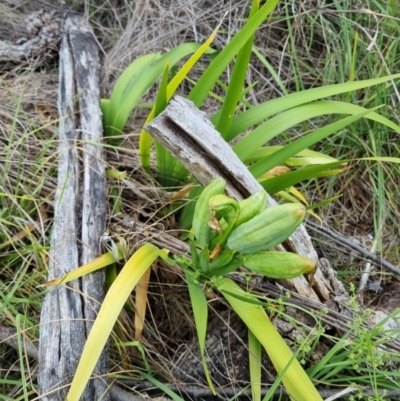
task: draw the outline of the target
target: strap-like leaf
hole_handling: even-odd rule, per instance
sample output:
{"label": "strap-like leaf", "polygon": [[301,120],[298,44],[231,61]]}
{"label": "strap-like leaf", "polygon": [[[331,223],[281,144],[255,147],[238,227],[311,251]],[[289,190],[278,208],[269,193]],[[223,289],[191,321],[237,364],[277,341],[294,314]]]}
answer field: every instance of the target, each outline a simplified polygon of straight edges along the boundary
{"label": "strap-like leaf", "polygon": [[252,126],[257,124],[271,116],[301,105],[321,99],[340,94],[358,90],[373,86],[400,78],[400,73],[390,76],[361,81],[350,82],[314,88],[304,91],[296,92],[289,95],[268,101],[247,111],[236,117],[231,125],[227,138],[229,141]]}
{"label": "strap-like leaf", "polygon": [[67,401],[79,401],[81,395],[90,377],[122,308],[125,304],[126,300],[143,275],[161,254],[167,251],[161,250],[151,244],[146,244],[137,250],[124,266],[106,295],[97,317],[90,332],[67,397]]}
{"label": "strap-like leaf", "polygon": [[[230,279],[226,278],[218,278],[218,288],[235,311],[263,346],[267,352],[279,375],[283,372],[282,381],[291,398],[297,401],[322,401],[322,399],[302,367],[295,357],[290,349],[271,322],[262,307],[255,305],[251,302],[254,299],[252,295],[244,291],[234,282]],[[248,299],[250,302],[243,302],[243,299]],[[231,294],[239,294],[239,298]]]}
{"label": "strap-like leaf", "polygon": [[206,378],[210,388],[214,395],[216,394],[208,369],[205,359],[205,353],[206,333],[208,321],[208,307],[206,298],[201,286],[193,281],[193,275],[189,271],[185,271],[186,278],[190,296],[194,317],[199,344],[202,360],[203,367]]}

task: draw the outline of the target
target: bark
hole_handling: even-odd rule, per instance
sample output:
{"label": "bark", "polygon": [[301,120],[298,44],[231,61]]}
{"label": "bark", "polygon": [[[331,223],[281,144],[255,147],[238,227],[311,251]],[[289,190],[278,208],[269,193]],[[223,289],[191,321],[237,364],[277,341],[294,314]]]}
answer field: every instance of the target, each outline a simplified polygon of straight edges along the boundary
{"label": "bark", "polygon": [[[63,22],[63,35],[60,52],[59,93],[58,105],[60,117],[58,155],[59,159],[58,176],[58,184],[54,204],[55,212],[49,264],[49,278],[59,277],[100,255],[100,238],[105,228],[105,171],[101,141],[103,131],[101,120],[99,89],[99,72],[100,66],[97,45],[92,31],[85,20],[76,14],[67,13]],[[53,288],[45,297],[41,315],[39,361],[39,391],[44,401],[65,401],[68,387],[74,375],[87,337],[104,296],[103,283],[103,272],[98,272],[74,281],[65,286]],[[87,386],[81,400],[108,400],[105,376],[107,369],[106,353],[102,354],[94,372],[95,379],[91,380]]]}
{"label": "bark", "polygon": [[[194,107],[193,103],[177,95],[164,112],[146,126],[146,130],[175,156],[193,175],[202,185],[207,185],[213,178],[220,176],[226,180],[228,194],[238,200],[244,199],[262,187],[252,175],[213,126],[205,117],[203,113]],[[330,294],[334,293],[332,285],[325,277],[322,271],[318,269],[312,282],[308,282],[304,276],[283,282],[286,286],[302,295],[315,300],[326,301],[330,300]],[[315,260],[320,264],[317,254],[305,228],[302,224],[291,237],[284,243],[284,248]],[[275,200],[268,195],[268,207],[276,205]]]}

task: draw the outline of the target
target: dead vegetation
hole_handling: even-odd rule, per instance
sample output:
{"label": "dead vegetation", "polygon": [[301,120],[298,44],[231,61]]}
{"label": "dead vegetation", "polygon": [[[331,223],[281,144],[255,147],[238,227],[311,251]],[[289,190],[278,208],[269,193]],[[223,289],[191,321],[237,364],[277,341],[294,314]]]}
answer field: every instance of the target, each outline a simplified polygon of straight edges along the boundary
{"label": "dead vegetation", "polygon": [[[0,148],[3,202],[2,209],[8,209],[21,220],[16,224],[1,223],[5,239],[21,235],[20,243],[29,242],[21,227],[26,226],[37,244],[47,246],[51,229],[54,195],[56,184],[58,114],[57,109],[58,72],[56,55],[52,60],[37,55],[37,59],[22,61],[0,61]],[[187,41],[204,41],[222,19],[221,33],[215,41],[215,49],[221,49],[238,30],[247,14],[247,0],[218,1],[148,0],[134,4],[127,0],[109,0],[100,5],[79,1],[58,2],[5,0],[0,5],[0,40],[18,44],[31,38],[25,19],[33,13],[43,10],[57,13],[69,8],[86,15],[93,27],[101,49],[102,65],[102,97],[108,96],[121,71],[140,55],[167,50]],[[183,359],[195,370],[202,366],[195,345],[195,329],[185,284],[181,273],[161,264],[152,271],[149,293],[149,307],[145,330],[141,339],[148,363],[164,378],[178,385],[182,381],[197,385],[203,380],[198,372],[190,372]],[[133,251],[150,238],[166,233],[176,237],[177,225],[172,215],[161,218],[158,212],[170,202],[169,198],[141,168],[137,151],[139,133],[147,113],[146,109],[137,109],[131,117],[121,150],[107,149],[106,162],[108,166],[128,172],[127,181],[124,185],[109,181],[108,227],[117,238],[123,237]],[[298,89],[299,78],[293,75],[293,54],[287,51],[289,40],[297,47],[295,63],[303,67],[300,79],[304,88],[320,84],[327,47],[322,28],[315,36],[307,30],[307,19],[319,15],[331,20],[336,18],[328,6],[321,10],[313,1],[291,6],[294,16],[290,35],[286,23],[273,21],[264,25],[257,35],[256,46],[267,58],[273,69],[279,73],[284,86],[290,91]],[[366,238],[365,247],[371,247],[370,235],[374,218],[371,197],[371,186],[367,184],[362,171],[356,171],[355,176],[345,175],[335,183],[336,192],[344,193],[342,199],[322,212],[322,218],[347,237],[349,228],[355,236]],[[218,385],[235,387],[249,381],[236,360],[246,354],[242,326],[237,324],[226,306],[215,302],[210,328],[225,331],[211,338],[209,342],[225,337],[229,345],[215,344],[214,376]],[[249,93],[249,99],[254,105],[283,94],[261,62],[255,56],[247,77],[248,84],[259,82]],[[110,371],[124,372],[126,377],[137,379],[139,371],[145,367],[140,353],[135,346],[116,346],[110,346]],[[134,340],[132,308],[127,307],[123,312],[114,331],[115,341],[128,344]],[[26,260],[26,274],[35,275],[39,284],[46,274],[47,258],[44,253]],[[142,223],[145,228],[140,230],[124,225],[113,212],[111,196],[123,196],[122,214]],[[384,244],[391,263],[398,263],[398,230],[385,229]],[[321,250],[327,258],[347,267],[356,261],[343,256],[342,249],[332,251],[332,247],[321,246]],[[2,281],[9,283],[15,273],[13,264],[8,262],[0,271]],[[310,332],[306,330],[294,333],[287,329],[287,338],[293,346]],[[310,198],[320,201],[329,191],[319,186],[309,189]],[[2,344],[9,367],[18,361],[18,356]],[[317,360],[333,344],[325,340],[316,348]],[[25,295],[42,298],[43,294],[33,284]],[[38,309],[27,310],[21,307],[22,313],[37,314],[32,320],[38,325]],[[35,199],[22,206],[15,198],[29,196]],[[204,108],[210,115],[215,105],[211,99]],[[29,365],[33,381],[37,367],[35,361]],[[265,371],[265,380],[274,381],[269,367]],[[200,65],[193,72],[193,80],[202,72]],[[10,325],[10,317],[1,317],[1,324]],[[384,280],[384,284],[393,289],[394,280]],[[287,11],[281,6],[275,15],[284,15]],[[390,206],[398,218],[398,204]],[[280,323],[282,332],[288,323],[284,318]],[[154,101],[154,90],[144,102]],[[229,70],[223,78],[230,80]],[[294,307],[291,315],[300,313]],[[277,313],[271,307],[271,316]],[[361,269],[364,262],[358,259]],[[316,324],[311,318],[310,327]],[[289,314],[288,321],[295,319]],[[195,369],[194,359],[199,362]]]}

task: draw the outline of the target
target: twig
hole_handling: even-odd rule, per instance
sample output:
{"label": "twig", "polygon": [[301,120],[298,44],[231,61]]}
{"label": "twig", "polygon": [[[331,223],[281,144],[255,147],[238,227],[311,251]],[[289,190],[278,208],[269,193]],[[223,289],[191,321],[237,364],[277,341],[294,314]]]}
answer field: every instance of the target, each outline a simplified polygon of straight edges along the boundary
{"label": "twig", "polygon": [[[370,274],[372,266],[372,262],[367,262],[365,266],[365,268],[361,277],[358,290],[358,296],[362,296],[363,291],[368,281]],[[375,238],[372,245],[371,250],[373,254],[376,250],[378,240]]]}
{"label": "twig", "polygon": [[[114,385],[111,386],[110,391],[110,397],[111,401],[148,401],[149,398],[141,395],[134,394],[131,392],[129,392],[114,384]],[[164,398],[157,398],[157,401],[166,401],[166,399]]]}
{"label": "twig", "polygon": [[400,269],[384,259],[380,257],[375,255],[369,251],[345,238],[345,237],[335,231],[331,229],[325,228],[313,222],[308,220],[305,225],[322,235],[326,237],[331,238],[337,243],[343,245],[348,248],[354,250],[377,266],[386,268],[388,270],[399,275],[400,275]]}
{"label": "twig", "polygon": [[[212,400],[213,399],[220,399],[226,397],[246,396],[251,398],[252,394],[252,390],[249,388],[243,388],[236,386],[215,388],[217,395],[213,396],[209,388],[191,385],[176,385],[166,384],[167,387],[178,394],[185,394],[190,397],[196,399],[200,398]],[[352,393],[356,392],[358,388],[354,388],[352,392],[348,387],[345,393],[343,388],[339,389],[318,389],[319,394],[324,398],[331,397],[336,397],[331,399],[337,399],[336,395],[340,394],[340,399],[347,399],[351,397]],[[123,380],[121,382],[131,387],[134,387],[141,390],[157,390],[153,383],[143,381]],[[400,391],[394,390],[378,390],[379,396],[383,398],[392,398],[400,396]],[[369,388],[365,388],[361,390],[365,396],[376,396],[376,390]],[[262,385],[261,395],[265,396],[270,389],[272,385]],[[286,394],[284,388],[278,388],[274,394],[275,398]]]}

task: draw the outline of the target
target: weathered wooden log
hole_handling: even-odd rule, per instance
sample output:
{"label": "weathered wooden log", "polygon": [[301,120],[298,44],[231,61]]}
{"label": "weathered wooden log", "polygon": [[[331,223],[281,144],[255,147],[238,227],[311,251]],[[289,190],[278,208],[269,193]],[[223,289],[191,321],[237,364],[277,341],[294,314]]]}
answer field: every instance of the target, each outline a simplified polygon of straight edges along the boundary
{"label": "weathered wooden log", "polygon": [[[193,103],[177,95],[171,102],[167,109],[145,127],[148,132],[174,155],[193,175],[202,185],[206,185],[218,175],[227,181],[227,191],[229,195],[239,200],[247,197],[262,187],[246,168],[233,151],[201,111],[194,107]],[[315,275],[313,283],[309,283],[303,276],[290,280],[285,280],[286,286],[302,295],[315,300],[326,301],[330,299],[330,294],[334,293],[333,287],[319,268]],[[305,228],[302,224],[284,245],[286,249],[318,261],[318,257]],[[268,206],[273,206],[277,203],[272,197],[268,196]]]}
{"label": "weathered wooden log", "polygon": [[[63,22],[63,35],[60,52],[59,93],[58,105],[60,117],[58,159],[58,184],[54,204],[54,217],[49,266],[49,278],[61,276],[98,256],[100,252],[100,239],[105,229],[106,210],[105,205],[105,170],[101,140],[103,132],[101,118],[99,88],[99,71],[100,67],[97,44],[92,30],[84,18],[76,14],[67,13]],[[98,272],[74,281],[65,286],[54,288],[46,295],[41,314],[39,360],[39,391],[43,401],[64,401],[71,381],[74,375],[85,343],[104,296],[103,281],[103,272]],[[106,378],[107,368],[107,359],[104,351],[94,371],[95,378],[88,383],[81,400],[108,400]]]}
{"label": "weathered wooden log", "polygon": [[15,43],[7,42],[0,40],[0,61],[10,61],[14,62],[19,61],[50,61],[56,56],[60,39],[60,23],[62,19],[63,12],[57,12],[53,9],[48,11],[42,9],[29,15],[25,20],[28,37],[19,38]]}

